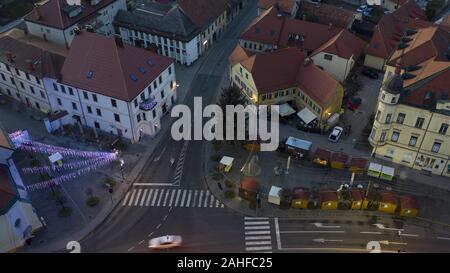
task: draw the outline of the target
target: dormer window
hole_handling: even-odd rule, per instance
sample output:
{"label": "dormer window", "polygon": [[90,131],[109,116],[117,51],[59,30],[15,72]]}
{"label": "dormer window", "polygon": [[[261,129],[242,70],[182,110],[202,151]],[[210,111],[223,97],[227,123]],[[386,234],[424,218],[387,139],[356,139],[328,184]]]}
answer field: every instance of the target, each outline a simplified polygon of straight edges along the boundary
{"label": "dormer window", "polygon": [[81,5],[77,5],[73,4],[75,5],[66,5],[63,7],[63,11],[66,13],[69,18],[73,18],[79,15],[82,11],[82,7]]}

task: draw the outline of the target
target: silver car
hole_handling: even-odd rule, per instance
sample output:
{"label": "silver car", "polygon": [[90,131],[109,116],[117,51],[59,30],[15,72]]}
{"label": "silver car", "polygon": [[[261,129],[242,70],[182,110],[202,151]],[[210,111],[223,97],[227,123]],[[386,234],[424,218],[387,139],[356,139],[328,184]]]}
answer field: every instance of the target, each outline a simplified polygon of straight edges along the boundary
{"label": "silver car", "polygon": [[149,242],[149,248],[152,249],[167,249],[181,246],[182,242],[182,237],[177,235],[165,235],[167,236],[163,236],[151,239]]}
{"label": "silver car", "polygon": [[328,138],[328,140],[335,143],[338,142],[339,139],[342,134],[344,128],[337,126],[335,127],[334,127],[331,133]]}

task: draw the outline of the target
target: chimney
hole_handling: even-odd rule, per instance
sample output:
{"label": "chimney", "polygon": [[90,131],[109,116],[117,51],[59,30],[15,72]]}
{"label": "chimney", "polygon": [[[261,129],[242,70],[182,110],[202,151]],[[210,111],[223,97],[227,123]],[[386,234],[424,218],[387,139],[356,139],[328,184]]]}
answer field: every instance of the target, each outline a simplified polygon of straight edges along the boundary
{"label": "chimney", "polygon": [[37,19],[38,20],[39,20],[43,17],[42,16],[40,12],[39,7],[40,6],[36,5],[34,7],[34,12]]}
{"label": "chimney", "polygon": [[34,70],[34,66],[32,61],[28,59],[27,61],[26,59],[27,68],[29,71],[33,71]]}
{"label": "chimney", "polygon": [[123,42],[120,36],[119,35],[115,35],[115,42],[117,46],[118,47],[119,47],[123,48],[124,46]]}
{"label": "chimney", "polygon": [[306,66],[311,62],[311,58],[307,57],[305,57],[304,60],[304,66]]}

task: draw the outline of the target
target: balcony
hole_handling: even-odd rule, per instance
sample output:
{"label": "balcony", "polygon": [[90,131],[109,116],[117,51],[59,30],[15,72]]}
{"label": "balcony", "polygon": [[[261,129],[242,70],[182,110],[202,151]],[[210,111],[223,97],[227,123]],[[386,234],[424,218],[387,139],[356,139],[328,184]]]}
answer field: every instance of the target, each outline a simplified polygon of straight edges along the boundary
{"label": "balcony", "polygon": [[155,108],[157,104],[157,100],[156,100],[155,96],[151,95],[153,96],[151,96],[145,100],[141,102],[139,108],[144,111],[150,111],[154,109]]}

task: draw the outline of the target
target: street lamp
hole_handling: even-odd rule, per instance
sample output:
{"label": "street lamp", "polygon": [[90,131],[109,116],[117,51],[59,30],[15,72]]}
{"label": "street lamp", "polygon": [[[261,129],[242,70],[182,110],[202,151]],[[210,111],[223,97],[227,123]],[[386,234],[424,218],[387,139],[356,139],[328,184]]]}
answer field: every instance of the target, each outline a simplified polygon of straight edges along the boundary
{"label": "street lamp", "polygon": [[123,183],[125,179],[124,174],[124,167],[125,163],[123,159],[120,159],[120,169],[122,177],[122,183]]}

